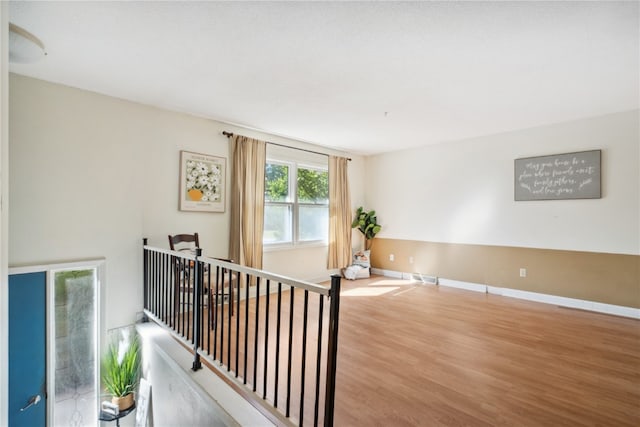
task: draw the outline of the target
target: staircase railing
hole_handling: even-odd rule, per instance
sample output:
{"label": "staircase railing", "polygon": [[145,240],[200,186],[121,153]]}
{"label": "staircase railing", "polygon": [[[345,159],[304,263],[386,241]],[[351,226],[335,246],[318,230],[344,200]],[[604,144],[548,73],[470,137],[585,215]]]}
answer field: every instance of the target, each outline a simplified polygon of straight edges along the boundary
{"label": "staircase railing", "polygon": [[202,256],[199,249],[193,254],[149,247],[144,238],[144,311],[146,316],[167,328],[186,345],[193,349],[194,357],[192,370],[200,369],[203,361],[225,378],[265,414],[279,424],[332,426],[334,411],[340,287],[340,275],[331,276],[331,286],[327,287],[241,266],[234,263]]}

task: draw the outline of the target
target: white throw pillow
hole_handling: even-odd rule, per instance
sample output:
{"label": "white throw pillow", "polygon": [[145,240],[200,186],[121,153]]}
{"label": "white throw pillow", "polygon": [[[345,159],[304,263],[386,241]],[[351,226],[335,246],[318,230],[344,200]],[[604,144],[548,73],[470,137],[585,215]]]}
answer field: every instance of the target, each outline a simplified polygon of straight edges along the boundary
{"label": "white throw pillow", "polygon": [[370,250],[361,250],[356,252],[355,252],[353,256],[353,265],[357,265],[361,266],[365,268],[369,268],[371,267],[370,258]]}

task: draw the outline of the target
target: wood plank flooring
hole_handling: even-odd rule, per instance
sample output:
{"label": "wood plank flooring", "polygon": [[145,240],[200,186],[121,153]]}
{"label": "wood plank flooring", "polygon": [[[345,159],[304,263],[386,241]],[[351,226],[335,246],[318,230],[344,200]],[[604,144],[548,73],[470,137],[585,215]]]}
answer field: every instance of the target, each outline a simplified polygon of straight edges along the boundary
{"label": "wood plank flooring", "polygon": [[640,321],[563,308],[498,296],[429,285],[416,285],[386,278],[375,278],[367,281],[343,281],[341,308],[335,419],[337,426],[547,426],[553,425],[618,426],[640,426]]}
{"label": "wood plank flooring", "polygon": [[[335,426],[640,426],[640,321],[497,296],[379,277],[366,280],[342,281],[335,415]],[[317,302],[312,297],[309,307],[309,332],[307,351],[304,425],[313,425],[313,387],[309,385],[315,375],[316,330],[318,325]],[[269,344],[263,348],[264,329],[259,329],[258,357],[275,352],[276,295],[270,295]],[[252,325],[247,331],[250,344],[247,361],[249,382],[253,380],[253,344],[256,333]],[[270,356],[266,398],[273,402],[273,356]],[[292,364],[294,393],[299,389],[301,361],[297,357]],[[294,325],[301,325],[302,293],[296,292]],[[241,325],[238,370],[244,372],[244,331]],[[285,406],[286,386],[281,379],[278,389],[278,407]],[[282,297],[283,325],[287,325],[289,296],[287,291]],[[257,389],[262,395],[263,371],[262,362],[257,364]],[[299,402],[291,401],[292,420],[298,420]],[[280,353],[280,377],[286,370],[286,354]],[[259,311],[263,318],[266,299],[261,297]],[[301,348],[300,336],[294,333],[294,347]],[[232,324],[232,346],[235,351],[235,324]],[[256,313],[252,303],[249,308],[250,320]],[[244,319],[245,311],[242,307],[239,314]]]}

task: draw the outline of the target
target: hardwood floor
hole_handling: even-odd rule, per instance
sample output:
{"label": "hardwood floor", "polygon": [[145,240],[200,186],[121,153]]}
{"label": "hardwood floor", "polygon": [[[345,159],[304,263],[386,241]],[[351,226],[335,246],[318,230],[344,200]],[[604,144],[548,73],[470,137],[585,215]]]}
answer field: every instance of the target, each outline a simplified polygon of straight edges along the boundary
{"label": "hardwood floor", "polygon": [[[366,280],[342,281],[335,414],[335,426],[640,426],[640,321],[461,290],[378,277]],[[307,426],[313,419],[313,389],[309,385],[315,373],[315,335],[308,336],[304,421]],[[259,334],[258,355],[274,352],[276,296],[270,296],[269,346],[263,349],[262,330]],[[310,301],[309,331],[317,329],[317,302]],[[293,361],[293,390],[299,390],[300,360]],[[302,296],[296,292],[294,323],[299,327]],[[278,406],[285,407],[286,386],[281,378],[278,390]],[[267,399],[273,401],[274,374],[269,372]],[[263,369],[258,362],[256,374],[258,391],[262,390]],[[247,365],[251,383],[253,350],[250,344]],[[292,420],[296,420],[300,402],[291,401]],[[289,297],[283,293],[283,319],[287,318]],[[286,360],[281,352],[280,376],[286,370]],[[244,370],[243,351],[240,347],[239,372]],[[255,338],[255,330],[249,327],[249,343]],[[294,346],[301,346],[300,336],[294,334]],[[260,299],[260,312],[264,313],[265,297]],[[244,331],[240,328],[240,344],[244,339]],[[256,308],[250,305],[250,319]],[[235,324],[231,331],[235,341]],[[238,311],[242,319],[246,311]]]}
{"label": "hardwood floor", "polygon": [[429,285],[416,285],[386,278],[375,278],[367,281],[343,281],[341,308],[335,418],[337,426],[517,426],[579,425],[640,426],[640,321],[575,310],[503,297]]}

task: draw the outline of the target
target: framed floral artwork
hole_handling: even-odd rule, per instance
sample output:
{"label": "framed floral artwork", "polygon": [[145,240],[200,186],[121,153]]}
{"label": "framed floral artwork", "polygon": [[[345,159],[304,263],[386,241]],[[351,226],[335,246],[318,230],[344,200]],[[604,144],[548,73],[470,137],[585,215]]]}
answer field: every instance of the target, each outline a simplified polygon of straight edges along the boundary
{"label": "framed floral artwork", "polygon": [[224,212],[225,208],[225,180],[226,172],[225,170],[226,162],[225,158],[185,151],[180,151],[180,196],[179,209],[183,211],[218,212]]}

